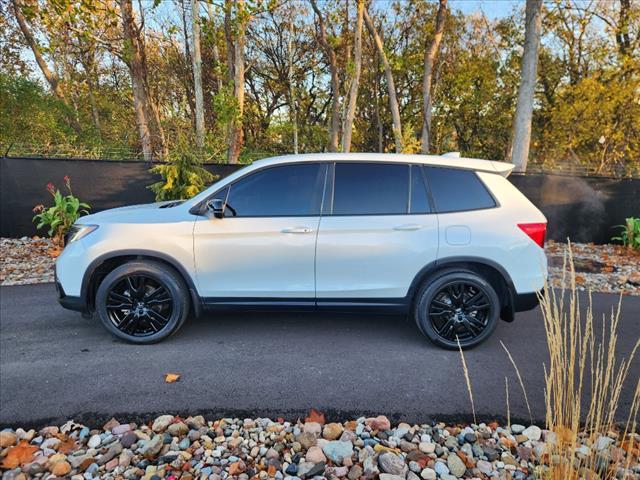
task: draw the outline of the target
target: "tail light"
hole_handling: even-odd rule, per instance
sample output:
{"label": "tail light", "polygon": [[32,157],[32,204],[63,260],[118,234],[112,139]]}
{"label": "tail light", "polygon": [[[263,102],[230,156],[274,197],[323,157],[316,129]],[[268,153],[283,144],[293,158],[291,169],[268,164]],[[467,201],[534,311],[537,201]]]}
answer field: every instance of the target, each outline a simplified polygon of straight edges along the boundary
{"label": "tail light", "polygon": [[516,225],[526,234],[538,245],[542,248],[544,248],[547,227],[547,223],[522,223]]}

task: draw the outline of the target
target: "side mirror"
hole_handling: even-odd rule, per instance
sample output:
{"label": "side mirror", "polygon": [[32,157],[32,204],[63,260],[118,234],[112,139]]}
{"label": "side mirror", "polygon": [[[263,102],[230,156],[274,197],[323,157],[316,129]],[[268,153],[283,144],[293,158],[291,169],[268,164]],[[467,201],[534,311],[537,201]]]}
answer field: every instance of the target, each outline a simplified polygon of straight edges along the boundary
{"label": "side mirror", "polygon": [[212,211],[215,217],[220,219],[224,218],[224,214],[225,204],[223,200],[214,198],[207,202],[207,206],[208,210]]}

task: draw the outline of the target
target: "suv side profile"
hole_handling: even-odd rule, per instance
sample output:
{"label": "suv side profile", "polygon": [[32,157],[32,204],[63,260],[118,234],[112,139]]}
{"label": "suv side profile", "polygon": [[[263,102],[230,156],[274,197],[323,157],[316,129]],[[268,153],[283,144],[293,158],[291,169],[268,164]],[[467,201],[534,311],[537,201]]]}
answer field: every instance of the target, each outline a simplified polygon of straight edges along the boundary
{"label": "suv side profile", "polygon": [[62,306],[97,316],[109,333],[136,344],[157,342],[176,332],[190,315],[218,309],[362,310],[410,314],[423,334],[440,347],[452,349],[473,347],[490,337],[500,318],[512,322],[516,312],[535,308],[546,277],[546,258],[543,251],[547,219],[506,178],[514,166],[502,162],[441,156],[382,154],[349,154],[337,153],[281,156],[257,161],[223,179],[190,200],[117,208],[82,217],[68,234],[67,245],[56,264],[56,284]]}

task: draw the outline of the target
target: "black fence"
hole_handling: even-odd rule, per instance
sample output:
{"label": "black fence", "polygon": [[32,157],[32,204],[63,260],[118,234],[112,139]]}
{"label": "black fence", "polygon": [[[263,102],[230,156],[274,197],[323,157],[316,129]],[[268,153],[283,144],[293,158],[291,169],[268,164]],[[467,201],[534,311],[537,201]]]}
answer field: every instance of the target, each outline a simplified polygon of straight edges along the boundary
{"label": "black fence", "polygon": [[[158,181],[158,177],[147,172],[152,164],[138,161],[119,161],[66,159],[0,158],[0,237],[15,237],[38,234],[31,219],[34,205],[51,203],[45,187],[51,181],[61,189],[64,175],[70,176],[74,194],[91,205],[93,212],[125,205],[154,202],[154,195],[146,186]],[[640,179],[623,179],[545,174],[530,174],[526,175],[512,175],[509,179],[547,216],[549,223],[549,239],[564,240],[569,236],[573,241],[607,243],[616,232],[614,226],[622,224],[625,218],[631,216],[640,216]],[[204,167],[221,177],[228,175],[240,167],[226,164],[208,164]]]}

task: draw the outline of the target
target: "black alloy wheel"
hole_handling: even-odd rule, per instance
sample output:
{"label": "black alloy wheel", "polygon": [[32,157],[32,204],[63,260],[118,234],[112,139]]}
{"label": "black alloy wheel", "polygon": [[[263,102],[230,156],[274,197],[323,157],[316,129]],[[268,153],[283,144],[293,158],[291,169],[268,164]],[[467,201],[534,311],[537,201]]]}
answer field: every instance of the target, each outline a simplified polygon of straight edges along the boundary
{"label": "black alloy wheel", "polygon": [[184,322],[189,312],[189,304],[186,285],[177,272],[168,266],[155,261],[135,261],[119,266],[109,273],[100,284],[96,296],[96,311],[102,323],[110,333],[129,342],[141,344],[152,343],[162,340],[177,331]]}
{"label": "black alloy wheel", "polygon": [[422,332],[436,344],[449,349],[457,349],[459,344],[461,348],[470,348],[486,340],[496,328],[500,309],[500,301],[494,289],[485,279],[473,272],[463,271],[445,271],[426,282],[418,295],[414,312],[415,319]]}
{"label": "black alloy wheel", "polygon": [[474,339],[487,327],[490,304],[486,294],[474,284],[463,281],[454,281],[443,286],[436,294],[431,301],[428,312],[429,318],[437,334],[445,340],[455,342],[457,338],[462,344]]}
{"label": "black alloy wheel", "polygon": [[174,302],[166,286],[153,278],[143,275],[128,275],[112,286],[107,296],[107,303],[106,307],[109,318],[115,327],[125,334],[140,337],[148,336],[159,332],[167,326],[173,309]]}

